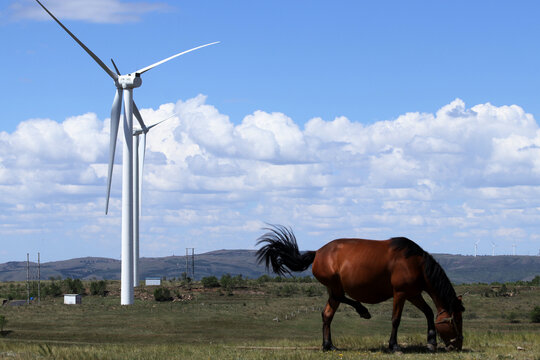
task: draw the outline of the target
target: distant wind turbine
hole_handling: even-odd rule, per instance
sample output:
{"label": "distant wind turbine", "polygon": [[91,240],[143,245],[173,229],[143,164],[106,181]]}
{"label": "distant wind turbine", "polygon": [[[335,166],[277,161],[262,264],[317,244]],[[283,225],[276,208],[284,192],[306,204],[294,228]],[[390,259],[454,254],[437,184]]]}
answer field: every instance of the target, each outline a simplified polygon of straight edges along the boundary
{"label": "distant wind turbine", "polygon": [[516,243],[514,240],[512,246],[513,250],[513,254],[515,257],[516,253]]}
{"label": "distant wind turbine", "polygon": [[177,57],[195,50],[218,43],[214,42],[199,46],[179,53],[131,73],[124,75],[119,75],[114,72],[70,31],[38,0],[35,1],[57,22],[59,26],[67,32],[109,76],[113,79],[116,89],[111,112],[111,125],[109,149],[109,159],[107,185],[107,192],[105,212],[108,213],[108,209],[116,143],[123,99],[125,115],[123,124],[124,134],[123,159],[122,201],[122,255],[121,278],[121,305],[132,305],[134,300],[133,285],[133,234],[134,216],[133,165],[133,116],[135,116],[144,130],[145,126],[139,112],[133,100],[133,89],[142,86],[141,75],[155,67]]}
{"label": "distant wind turbine", "polygon": [[495,256],[495,248],[496,246],[494,242],[493,241],[491,242],[492,246],[492,256]]}
{"label": "distant wind turbine", "polygon": [[477,254],[477,248],[480,241],[481,240],[479,240],[475,242],[475,246],[474,251],[475,249],[474,255],[476,258]]}

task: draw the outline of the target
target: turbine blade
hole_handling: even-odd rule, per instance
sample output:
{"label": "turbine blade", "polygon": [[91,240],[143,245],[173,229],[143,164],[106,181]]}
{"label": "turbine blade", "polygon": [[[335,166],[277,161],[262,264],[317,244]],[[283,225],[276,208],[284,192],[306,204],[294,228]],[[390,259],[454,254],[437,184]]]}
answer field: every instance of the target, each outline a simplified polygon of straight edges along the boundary
{"label": "turbine blade", "polygon": [[154,127],[173,117],[177,115],[177,113],[174,113],[174,114],[148,127],[147,126],[147,131],[148,131]]}
{"label": "turbine blade", "polygon": [[111,61],[115,70],[117,74],[117,75],[121,75],[121,74],[113,59],[111,57]]}
{"label": "turbine blade", "polygon": [[117,88],[112,107],[111,111],[110,138],[109,160],[108,169],[107,187],[106,206],[105,212],[107,215],[108,211],[110,194],[113,168],[115,153],[116,143],[120,120],[120,116],[122,104],[122,96],[123,94],[122,89]]}
{"label": "turbine blade", "polygon": [[140,75],[149,70],[157,66],[177,57],[201,48],[219,43],[219,40],[218,42],[214,42],[199,46],[179,53],[146,67],[134,72]]}
{"label": "turbine blade", "polygon": [[69,30],[38,0],[35,1],[56,21],[74,40],[90,55],[107,74],[116,81],[118,79],[118,75],[111,71],[100,58],[96,55]]}
{"label": "turbine blade", "polygon": [[[142,132],[143,137],[142,138],[142,145],[139,141],[138,143],[139,148],[137,149],[138,153],[138,157],[139,161],[138,162],[139,166],[138,170],[139,174],[138,178],[139,178],[138,188],[139,200],[139,217],[142,213],[142,193],[143,175],[145,158],[146,144],[146,138],[147,134],[150,129],[171,118],[177,114],[175,112],[174,114],[159,122],[151,126],[146,128],[146,130]],[[138,136],[140,135],[135,135]]]}
{"label": "turbine blade", "polygon": [[144,123],[141,115],[134,101],[133,104],[133,113],[138,121],[140,126],[141,126],[141,128],[145,133],[147,130],[147,128]]}

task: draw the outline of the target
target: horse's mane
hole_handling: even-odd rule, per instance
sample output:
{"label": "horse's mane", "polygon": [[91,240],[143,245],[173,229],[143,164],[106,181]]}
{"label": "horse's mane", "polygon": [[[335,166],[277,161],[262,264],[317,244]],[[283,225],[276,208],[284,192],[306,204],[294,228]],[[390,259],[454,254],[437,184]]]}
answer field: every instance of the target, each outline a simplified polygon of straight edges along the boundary
{"label": "horse's mane", "polygon": [[424,273],[430,285],[443,304],[445,310],[451,314],[452,314],[456,311],[463,311],[465,310],[461,302],[457,297],[454,289],[450,281],[445,272],[438,262],[429,253],[425,251],[417,244],[408,238],[400,237],[391,239],[391,247],[396,251],[404,251],[404,255],[407,259],[412,256],[422,256],[424,265]]}

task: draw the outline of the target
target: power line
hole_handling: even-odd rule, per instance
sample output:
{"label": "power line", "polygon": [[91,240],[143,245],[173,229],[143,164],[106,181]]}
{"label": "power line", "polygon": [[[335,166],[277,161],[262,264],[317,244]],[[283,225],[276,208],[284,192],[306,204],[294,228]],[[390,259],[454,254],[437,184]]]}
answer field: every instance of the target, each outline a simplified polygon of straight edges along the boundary
{"label": "power line", "polygon": [[[185,272],[186,276],[194,280],[195,275],[195,271],[194,248],[186,248],[186,253],[185,258],[186,264],[186,268]],[[189,254],[189,250],[191,250],[191,257]]]}

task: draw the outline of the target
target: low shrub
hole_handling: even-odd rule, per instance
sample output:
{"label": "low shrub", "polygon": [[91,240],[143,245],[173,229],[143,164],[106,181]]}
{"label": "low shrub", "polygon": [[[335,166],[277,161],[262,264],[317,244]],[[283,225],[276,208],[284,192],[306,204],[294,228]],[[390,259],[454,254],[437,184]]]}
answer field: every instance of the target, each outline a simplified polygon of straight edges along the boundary
{"label": "low shrub", "polygon": [[520,321],[518,319],[518,315],[517,313],[512,311],[506,317],[510,323],[519,323]]}
{"label": "low shrub", "polygon": [[79,279],[73,279],[68,277],[63,281],[64,283],[64,289],[66,293],[79,294],[83,294],[85,293],[85,289],[83,284],[81,280]]}
{"label": "low shrub", "polygon": [[207,277],[203,277],[201,280],[201,282],[204,288],[215,288],[220,286],[220,284],[216,276],[209,276]]}
{"label": "low shrub", "polygon": [[540,306],[535,306],[533,310],[531,311],[530,316],[531,322],[536,323],[540,323]]}
{"label": "low shrub", "polygon": [[56,297],[61,296],[63,293],[62,289],[59,283],[58,283],[51,279],[51,283],[47,285],[43,286],[43,293],[45,296],[49,296]]}
{"label": "low shrub", "polygon": [[294,284],[288,284],[288,283],[284,285],[276,288],[276,295],[280,297],[290,297],[298,293],[300,289],[299,289],[298,285]]}
{"label": "low shrub", "polygon": [[93,295],[106,296],[108,292],[107,293],[106,285],[106,281],[102,280],[98,281],[92,281],[90,284],[90,294]]}
{"label": "low shrub", "polygon": [[247,279],[240,275],[233,276],[228,273],[224,273],[221,277],[219,281],[220,286],[225,290],[230,292],[235,288],[244,287],[247,283]]}
{"label": "low shrub", "polygon": [[228,291],[231,291],[234,286],[232,276],[229,274],[227,273],[222,275],[219,282],[221,287]]}
{"label": "low shrub", "polygon": [[309,287],[304,288],[304,294],[310,297],[312,297],[319,296],[323,294],[323,291],[321,287],[319,286],[314,285],[310,285]]}
{"label": "low shrub", "polygon": [[5,316],[4,315],[0,315],[0,332],[3,332],[4,330],[4,328],[8,321],[7,320]]}
{"label": "low shrub", "polygon": [[173,299],[171,295],[170,290],[167,288],[161,287],[154,289],[154,297],[155,301],[163,302],[166,301],[172,301]]}
{"label": "low shrub", "polygon": [[261,276],[256,280],[258,284],[267,283],[273,281],[273,278],[266,274],[265,274]]}
{"label": "low shrub", "polygon": [[192,278],[188,276],[186,272],[183,272],[181,275],[181,282],[182,286],[192,287],[191,286],[193,280]]}

